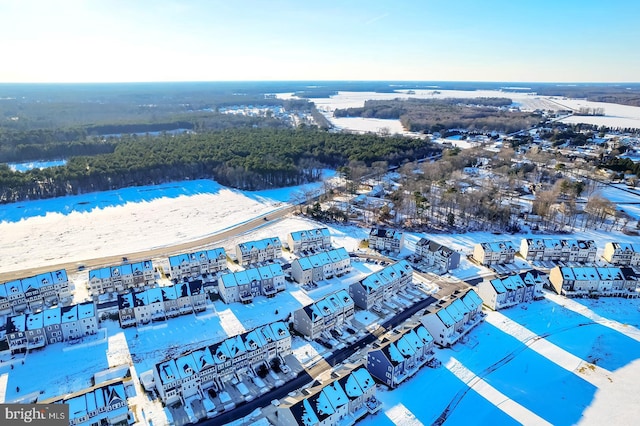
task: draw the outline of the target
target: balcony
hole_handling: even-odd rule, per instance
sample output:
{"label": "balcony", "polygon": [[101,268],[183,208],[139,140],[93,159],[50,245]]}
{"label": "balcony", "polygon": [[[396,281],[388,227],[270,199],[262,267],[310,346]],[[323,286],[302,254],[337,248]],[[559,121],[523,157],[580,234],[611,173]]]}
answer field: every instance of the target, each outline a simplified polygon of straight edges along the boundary
{"label": "balcony", "polygon": [[374,414],[379,411],[382,407],[382,403],[373,396],[372,397],[368,399],[365,401],[365,405],[369,414]]}

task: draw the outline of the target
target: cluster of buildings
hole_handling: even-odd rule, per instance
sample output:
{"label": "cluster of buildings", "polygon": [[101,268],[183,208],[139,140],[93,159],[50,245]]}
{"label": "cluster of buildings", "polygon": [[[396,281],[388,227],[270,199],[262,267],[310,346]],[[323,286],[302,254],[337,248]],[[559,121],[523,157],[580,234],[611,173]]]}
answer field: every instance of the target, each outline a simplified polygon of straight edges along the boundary
{"label": "cluster of buildings", "polygon": [[251,303],[255,297],[260,296],[273,297],[279,292],[285,290],[286,286],[284,272],[280,264],[274,263],[255,268],[250,268],[240,271],[223,274],[218,277],[218,291],[221,298],[225,303],[241,302],[244,303]]}
{"label": "cluster of buildings", "polygon": [[376,397],[376,383],[367,370],[361,366],[343,373],[339,371],[332,374],[330,383],[325,382],[320,385],[302,390],[300,394],[294,397],[288,397],[280,403],[276,412],[277,424],[284,426],[329,425],[349,425],[354,424],[368,413],[372,414],[378,411],[382,405]]}
{"label": "cluster of buildings", "polygon": [[252,330],[243,334],[230,337],[225,340],[156,364],[153,370],[154,382],[159,396],[166,405],[180,400],[183,404],[186,398],[195,395],[204,398],[204,389],[213,388],[218,391],[224,389],[226,384],[234,380],[240,380],[243,376],[248,374],[255,375],[259,365],[269,365],[274,359],[279,358],[284,364],[284,357],[291,354],[291,337],[287,324],[280,322],[274,322]]}
{"label": "cluster of buildings", "polygon": [[63,269],[3,283],[0,283],[0,315],[4,315],[19,314],[28,311],[35,312],[47,307],[67,302],[71,300],[71,289],[66,270]]}
{"label": "cluster of buildings", "polygon": [[50,344],[77,339],[97,333],[99,325],[96,308],[92,301],[79,304],[59,307],[52,307],[36,313],[27,313],[7,317],[5,334],[8,345],[12,353],[22,352],[43,347]]}
{"label": "cluster of buildings", "polygon": [[106,293],[119,293],[132,288],[141,288],[152,285],[156,281],[154,268],[151,260],[143,260],[145,261],[130,263],[124,263],[120,265],[94,269],[89,271],[88,285],[90,295],[96,297]]}
{"label": "cluster of buildings", "polygon": [[332,293],[315,302],[295,311],[293,315],[293,325],[294,329],[303,335],[311,339],[315,339],[323,335],[339,328],[344,325],[350,325],[355,313],[355,305],[353,300],[345,290],[341,290]]}
{"label": "cluster of buildings", "polygon": [[187,253],[171,256],[169,258],[170,272],[171,278],[179,280],[196,278],[203,275],[218,272],[227,269],[227,256],[224,248],[215,248],[208,250],[204,250],[191,253]]}
{"label": "cluster of buildings", "polygon": [[188,282],[181,282],[171,286],[157,287],[140,290],[130,289],[129,292],[118,294],[118,311],[120,326],[124,327],[145,325],[153,321],[159,321],[191,313],[206,311],[206,294],[201,280],[192,280]]}

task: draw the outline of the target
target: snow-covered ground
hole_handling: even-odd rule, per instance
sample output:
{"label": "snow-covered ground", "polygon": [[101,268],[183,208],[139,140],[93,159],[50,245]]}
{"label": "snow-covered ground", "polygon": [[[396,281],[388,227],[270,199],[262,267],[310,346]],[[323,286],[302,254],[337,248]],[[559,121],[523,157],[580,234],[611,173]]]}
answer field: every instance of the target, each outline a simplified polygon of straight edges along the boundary
{"label": "snow-covered ground", "polygon": [[[380,393],[384,411],[363,421],[369,425],[431,424],[453,400],[447,424],[467,422],[472,415],[478,424],[491,419],[493,423],[602,424],[607,418],[611,424],[633,424],[640,388],[634,377],[640,377],[639,301],[602,298],[597,301],[571,301],[549,294],[547,300],[489,315],[486,322],[472,332],[468,341],[449,350],[438,350],[437,355],[444,365],[437,369],[425,368],[397,390]],[[2,270],[24,269],[57,261],[115,254],[191,240],[269,213],[287,202],[296,188],[254,193],[229,190],[210,181],[194,181],[158,187],[144,187],[83,196],[3,206],[0,228]],[[94,338],[80,345],[55,344],[21,358],[2,357],[0,368],[0,403],[34,392],[43,392],[41,398],[51,397],[89,386],[92,373],[130,361],[137,376],[148,370],[157,362],[173,354],[286,317],[288,313],[373,271],[374,265],[354,261],[354,271],[342,280],[332,279],[308,293],[294,284],[273,299],[258,298],[250,305],[212,303],[204,314],[189,315],[138,329],[121,330],[115,322],[103,322],[104,329]],[[418,238],[424,235],[468,255],[476,242],[508,239],[518,244],[525,235],[496,235],[485,232],[456,235],[407,234],[404,255],[412,251]],[[235,243],[274,235],[284,240],[289,232],[321,226],[306,219],[294,216],[271,223],[222,244],[230,251]],[[354,251],[367,235],[367,229],[348,226],[329,226],[334,245]],[[635,238],[618,233],[590,231],[569,237],[594,239],[600,251],[608,240],[635,242]],[[144,408],[147,417],[162,425],[163,409],[142,394],[135,397],[136,409]],[[303,363],[312,361],[324,348],[304,341],[294,341],[294,351]],[[483,276],[489,272],[463,258],[461,265],[451,276],[452,280]],[[82,272],[69,274],[76,284],[82,283]],[[375,321],[374,315],[361,321]]]}
{"label": "snow-covered ground", "polygon": [[[333,118],[334,109],[340,109],[364,106],[365,100],[384,100],[416,98],[425,99],[497,97],[509,98],[513,100],[514,105],[525,111],[544,110],[563,110],[572,109],[576,110],[582,107],[595,108],[604,108],[605,116],[572,116],[560,121],[571,123],[583,123],[608,126],[614,128],[640,128],[640,107],[590,101],[550,96],[543,96],[532,93],[514,92],[494,90],[478,90],[472,91],[432,89],[428,90],[401,90],[395,93],[357,92],[341,92],[328,98],[311,98],[321,112],[338,128],[361,132],[379,132],[384,128],[389,129],[391,133],[408,134],[402,127],[399,120],[385,120],[365,118]],[[282,98],[290,98],[290,93],[277,95]]]}

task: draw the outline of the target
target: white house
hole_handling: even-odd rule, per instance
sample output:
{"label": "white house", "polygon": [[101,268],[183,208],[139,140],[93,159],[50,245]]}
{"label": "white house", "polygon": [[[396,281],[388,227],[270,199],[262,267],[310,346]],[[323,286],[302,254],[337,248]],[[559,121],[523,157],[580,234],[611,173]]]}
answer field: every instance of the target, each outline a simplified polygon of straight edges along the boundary
{"label": "white house", "polygon": [[171,278],[181,280],[185,277],[194,278],[205,274],[217,272],[227,269],[227,256],[224,248],[214,248],[214,249],[198,251],[197,252],[181,254],[169,257],[170,270]]}
{"label": "white house", "polygon": [[535,270],[522,273],[516,274],[501,278],[496,278],[480,282],[477,287],[477,293],[482,298],[484,305],[494,310],[506,308],[534,300],[541,297],[543,284],[547,281],[545,275]]}
{"label": "white house", "polygon": [[522,257],[529,261],[575,262],[584,263],[592,263],[596,261],[597,247],[593,240],[548,239],[542,239],[526,238],[521,240],[520,253]]}
{"label": "white house", "polygon": [[296,330],[305,336],[314,339],[325,333],[349,323],[354,316],[355,308],[354,302],[345,290],[340,290],[326,296],[319,300],[295,311],[293,317],[293,325]]}
{"label": "white house", "polygon": [[409,263],[405,260],[401,260],[369,275],[363,279],[354,283],[349,286],[349,294],[354,301],[355,305],[363,309],[375,309],[380,308],[385,300],[390,300],[399,292],[404,289],[412,283],[413,273],[413,269]]}
{"label": "white house", "polygon": [[3,283],[0,283],[0,314],[17,314],[25,312],[28,309],[32,311],[41,310],[56,304],[68,304],[71,299],[71,290],[66,270],[62,269]]}
{"label": "white house", "polygon": [[143,260],[145,261],[130,263],[124,263],[120,265],[90,270],[88,283],[89,287],[89,295],[96,296],[106,293],[121,292],[131,288],[142,288],[155,282],[155,271],[151,260]]}
{"label": "white house", "polygon": [[501,241],[497,242],[489,242],[479,243],[474,246],[473,258],[479,263],[486,266],[501,264],[513,263],[516,252],[516,248],[511,241]]}
{"label": "white house", "polygon": [[292,232],[287,235],[287,241],[290,251],[296,254],[309,250],[315,251],[318,250],[331,250],[331,236],[328,228],[323,227],[314,229],[297,231]]}
{"label": "white house", "polygon": [[337,276],[341,276],[351,271],[351,260],[349,254],[344,248],[340,247],[329,251],[316,253],[308,256],[295,259],[291,264],[291,275],[294,280],[301,284],[307,284],[313,282],[317,282]]}
{"label": "white house", "polygon": [[276,259],[282,257],[282,244],[279,238],[274,237],[240,243],[236,245],[236,252],[237,260],[240,265],[244,266],[261,262],[271,261]]}
{"label": "white house", "polygon": [[389,252],[399,253],[402,248],[404,237],[403,232],[385,228],[377,227],[371,229],[369,235],[369,248],[379,251],[391,251]]}
{"label": "white house", "polygon": [[639,276],[631,267],[563,267],[557,266],[549,272],[549,282],[556,293],[570,297],[601,296],[612,296],[630,298],[637,298],[639,294],[638,289]]}
{"label": "white house", "polygon": [[640,265],[640,244],[612,242],[607,242],[605,245],[603,255],[603,259],[616,266],[636,266]]}
{"label": "white house", "polygon": [[272,264],[256,268],[251,268],[241,271],[223,274],[218,277],[218,289],[220,296],[225,303],[231,303],[239,301],[243,303],[251,303],[254,298],[261,295],[268,297],[274,297],[277,292],[283,291],[286,287],[285,276],[281,266],[278,264]]}
{"label": "white house", "polygon": [[434,241],[422,237],[416,244],[415,254],[421,258],[428,266],[434,266],[439,271],[443,273],[457,268],[460,261],[460,255],[457,251],[453,250]]}

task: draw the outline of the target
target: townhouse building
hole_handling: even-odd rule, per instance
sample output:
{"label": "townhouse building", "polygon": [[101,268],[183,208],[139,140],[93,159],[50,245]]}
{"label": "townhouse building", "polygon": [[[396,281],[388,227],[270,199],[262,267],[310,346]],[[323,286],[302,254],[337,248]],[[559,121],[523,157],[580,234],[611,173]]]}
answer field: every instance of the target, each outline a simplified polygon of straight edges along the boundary
{"label": "townhouse building", "polygon": [[636,266],[640,265],[640,244],[635,243],[606,242],[603,253],[603,259],[615,266]]}
{"label": "townhouse building", "polygon": [[262,262],[272,261],[282,257],[282,243],[278,237],[273,237],[260,240],[240,243],[236,245],[236,257],[238,262],[241,266],[245,266]]}
{"label": "townhouse building", "polygon": [[325,251],[332,249],[331,241],[331,237],[328,227],[290,232],[287,236],[287,241],[289,249],[292,253],[297,254],[309,250],[314,251],[318,250]]}
{"label": "townhouse building", "polygon": [[396,230],[379,227],[375,227],[370,230],[369,237],[369,248],[379,251],[388,251],[398,254],[402,248],[404,239],[403,232]]}
{"label": "townhouse building", "polygon": [[224,384],[234,379],[238,379],[247,374],[255,375],[259,365],[269,366],[276,357],[284,364],[284,357],[291,354],[291,337],[287,325],[282,322],[274,322],[254,329],[248,332],[230,337],[224,340],[158,363],[153,369],[154,381],[159,396],[165,404],[181,401],[188,397],[196,394],[202,397],[205,389],[211,387],[218,391],[224,388]]}
{"label": "townhouse building", "polygon": [[171,278],[181,280],[185,278],[195,278],[203,275],[222,271],[227,269],[227,254],[223,248],[216,248],[208,250],[204,250],[191,253],[187,253],[171,256],[169,257],[170,273]]}
{"label": "townhouse building", "polygon": [[226,303],[241,302],[246,304],[252,302],[255,297],[260,296],[273,297],[279,292],[285,290],[286,286],[285,276],[280,264],[270,264],[256,268],[251,268],[241,271],[223,274],[218,277],[218,289],[221,299]]}
{"label": "townhouse building", "polygon": [[435,267],[439,272],[443,273],[458,268],[460,261],[460,253],[432,240],[422,238],[416,243],[415,254],[420,257],[422,262],[424,262],[429,266]]}
{"label": "townhouse building", "polygon": [[344,248],[340,247],[329,251],[316,253],[308,256],[295,259],[291,264],[291,277],[300,284],[308,284],[313,282],[317,282],[337,276],[341,276],[352,271],[351,259],[348,253]]}
{"label": "townhouse building", "polygon": [[541,297],[544,284],[548,282],[547,275],[535,270],[526,272],[489,280],[484,280],[477,285],[477,292],[483,301],[483,304],[493,310],[503,309],[523,303],[532,301]]}
{"label": "townhouse building", "polygon": [[475,244],[473,254],[473,259],[482,265],[486,266],[513,263],[516,252],[516,249],[514,245],[511,241],[501,241],[497,242],[486,242]]}
{"label": "townhouse building", "polygon": [[355,305],[353,300],[349,295],[346,290],[340,290],[326,296],[319,300],[295,311],[293,315],[293,325],[295,330],[311,339],[315,339],[334,330],[339,329],[344,325],[348,325],[353,318],[355,313]]}
{"label": "townhouse building", "polygon": [[421,323],[407,324],[382,336],[380,340],[372,344],[367,355],[367,369],[372,376],[391,388],[395,388],[405,380],[413,375],[423,366],[433,359],[435,355],[434,348],[434,339]]}
{"label": "townhouse building", "polygon": [[482,306],[483,302],[479,295],[472,288],[464,292],[454,293],[450,299],[446,301],[440,301],[435,306],[427,308],[420,320],[427,330],[433,337],[436,344],[442,347],[451,347],[472,329],[485,319],[486,314],[482,312]]}
{"label": "townhouse building", "polygon": [[112,425],[127,424],[129,410],[125,388],[129,384],[122,380],[116,380],[103,383],[93,387],[45,401],[48,403],[61,404],[69,404],[69,425],[73,426],[86,425]]}
{"label": "townhouse building", "polygon": [[71,299],[71,289],[66,270],[62,269],[3,283],[0,283],[0,315],[7,315],[23,313],[28,310],[33,312],[38,311],[57,304],[63,304],[68,303]]}
{"label": "townhouse building", "polygon": [[171,286],[159,287],[142,290],[129,289],[126,293],[118,294],[118,310],[120,326],[123,328],[148,324],[153,321],[160,321],[191,313],[197,313],[206,310],[206,294],[203,289],[202,280],[193,280],[189,282],[181,282]]}
{"label": "townhouse building", "polygon": [[557,266],[549,272],[549,280],[551,288],[557,293],[569,297],[602,296],[609,296],[631,298],[638,298],[638,282],[640,278],[638,274],[630,267],[565,267]]}
{"label": "townhouse building", "polygon": [[133,288],[142,288],[150,285],[155,282],[155,274],[153,265],[151,260],[145,260],[140,262],[126,263],[119,265],[90,270],[88,280],[89,294],[94,297],[107,293],[118,293]]}
{"label": "townhouse building", "polygon": [[22,352],[44,347],[49,344],[65,341],[70,341],[97,333],[98,325],[97,311],[94,302],[85,302],[81,304],[50,308],[40,312],[14,315],[7,318],[5,335],[9,348],[12,353]]}
{"label": "townhouse building", "polygon": [[356,306],[364,310],[375,309],[380,309],[386,300],[391,300],[395,295],[404,290],[412,283],[413,273],[413,269],[406,260],[401,260],[369,275],[363,279],[354,283],[349,286],[349,294]]}
{"label": "townhouse building", "polygon": [[344,369],[333,373],[331,377],[334,380],[315,387],[303,390],[300,394],[293,397],[289,396],[281,402],[276,411],[277,424],[284,426],[303,426],[312,425],[335,426],[345,426],[352,425],[368,414],[375,414],[382,406],[376,395],[375,381],[364,367],[360,366],[352,370]]}
{"label": "townhouse building", "polygon": [[595,262],[597,253],[597,246],[593,240],[552,239],[542,239],[526,238],[521,240],[520,251],[521,256],[528,261],[574,262],[583,263],[591,263]]}

